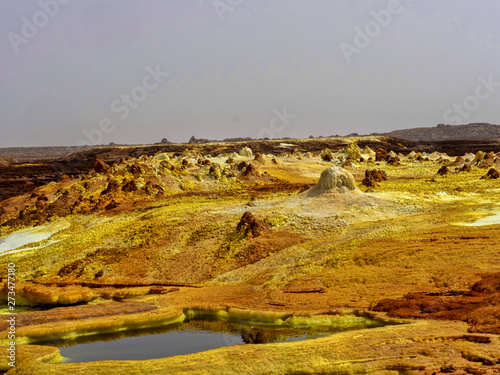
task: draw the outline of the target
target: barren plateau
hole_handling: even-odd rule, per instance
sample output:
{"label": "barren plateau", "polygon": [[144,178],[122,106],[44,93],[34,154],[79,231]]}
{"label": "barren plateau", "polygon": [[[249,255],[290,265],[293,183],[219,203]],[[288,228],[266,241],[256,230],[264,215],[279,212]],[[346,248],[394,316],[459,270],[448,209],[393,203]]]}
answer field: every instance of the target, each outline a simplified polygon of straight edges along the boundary
{"label": "barren plateau", "polygon": [[[27,160],[0,159],[0,259],[1,295],[4,313],[0,320],[0,343],[4,352],[9,350],[8,279],[9,264],[15,264],[16,367],[12,369],[4,359],[0,366],[8,374],[186,374],[438,374],[442,373],[481,374],[500,373],[500,155],[498,147],[482,140],[416,143],[380,136],[344,138],[102,148],[86,150],[53,160]],[[43,343],[75,340],[85,337],[179,324],[195,317],[209,317],[251,326],[312,327],[357,327],[319,338],[292,342],[235,345],[189,354],[153,359],[65,363],[57,346]]]}

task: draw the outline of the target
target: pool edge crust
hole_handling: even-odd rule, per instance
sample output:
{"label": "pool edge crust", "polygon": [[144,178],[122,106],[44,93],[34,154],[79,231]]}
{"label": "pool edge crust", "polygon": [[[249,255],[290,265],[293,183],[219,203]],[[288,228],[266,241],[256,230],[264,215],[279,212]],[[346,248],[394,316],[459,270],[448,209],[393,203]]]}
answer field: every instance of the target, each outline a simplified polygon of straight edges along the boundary
{"label": "pool edge crust", "polygon": [[[388,318],[382,313],[369,313],[356,310],[318,314],[298,314],[272,311],[244,309],[233,307],[161,307],[154,310],[133,314],[102,316],[102,317],[73,320],[60,321],[32,326],[18,327],[16,331],[16,343],[21,346],[38,342],[57,340],[70,340],[80,337],[121,332],[131,330],[160,327],[183,322],[188,319],[208,317],[231,321],[237,321],[243,324],[285,326],[296,327],[328,326],[345,328],[352,327],[363,327],[367,328],[386,325],[408,323],[409,320]],[[0,336],[0,345],[10,345],[10,341],[7,337],[7,331],[1,331]]]}
{"label": "pool edge crust", "polygon": [[158,359],[130,361],[101,361],[78,363],[66,363],[54,365],[42,363],[39,358],[30,357],[23,361],[10,374],[66,374],[70,372],[75,374],[94,373],[109,374],[118,372],[122,374],[183,374],[187,373],[206,374],[220,374],[223,368],[225,374],[239,374],[243,373],[260,374],[287,374],[295,372],[302,372],[312,374],[339,371],[343,373],[375,372],[402,369],[406,371],[428,369],[439,370],[440,366],[450,363],[459,369],[465,366],[479,366],[484,368],[483,364],[473,364],[466,359],[474,357],[487,359],[492,356],[500,356],[500,338],[494,335],[477,335],[490,337],[491,341],[471,341],[466,339],[468,326],[462,322],[420,320],[408,325],[390,326],[358,331],[345,331],[327,337],[296,342],[267,344],[254,346],[238,345],[185,355],[180,355]]}
{"label": "pool edge crust", "polygon": [[[49,364],[60,364],[64,359],[60,354],[59,348],[39,345],[20,345],[15,347],[15,364],[17,368],[21,363],[32,362],[41,362]],[[7,371],[13,369],[9,364],[10,360],[5,356],[0,356],[0,371]],[[5,346],[1,346],[0,349],[2,353],[6,353],[9,347]]]}

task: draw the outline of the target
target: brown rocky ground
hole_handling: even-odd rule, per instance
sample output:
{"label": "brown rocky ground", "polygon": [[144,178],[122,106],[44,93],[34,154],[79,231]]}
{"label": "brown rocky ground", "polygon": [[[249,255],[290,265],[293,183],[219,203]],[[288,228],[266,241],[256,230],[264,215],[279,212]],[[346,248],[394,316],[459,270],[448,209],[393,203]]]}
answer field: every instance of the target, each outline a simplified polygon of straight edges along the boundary
{"label": "brown rocky ground", "polygon": [[[255,153],[279,155],[296,149],[301,152],[314,152],[318,153],[326,148],[336,151],[346,145],[346,138],[323,138],[321,139],[235,142],[230,143],[186,144],[153,145],[147,146],[100,147],[91,149],[85,147],[23,148],[3,149],[6,155],[20,161],[13,164],[0,163],[0,201],[19,194],[32,191],[36,187],[52,181],[60,181],[63,176],[78,176],[86,174],[91,170],[96,159],[100,159],[109,164],[117,162],[123,157],[139,157],[144,154],[149,156],[167,152],[181,154],[187,149],[192,149],[202,155],[237,152],[244,146],[249,146]],[[387,150],[406,153],[410,150],[417,152],[444,152],[451,156],[456,156],[468,153],[475,153],[480,150],[490,150],[494,152],[500,152],[498,140],[490,138],[451,140],[434,140],[414,142],[395,138],[383,137],[350,137],[351,140],[356,140],[361,149],[367,146],[374,150],[380,147]],[[281,146],[289,143],[293,146]]]}
{"label": "brown rocky ground", "polygon": [[462,291],[452,290],[431,293],[419,292],[408,293],[403,299],[396,300],[392,299],[385,299],[381,301],[374,307],[374,311],[387,311],[389,316],[397,317],[423,319],[456,320],[460,320],[469,323],[469,332],[483,332],[500,334],[500,274],[487,274],[472,286],[471,290]]}
{"label": "brown rocky ground", "polygon": [[9,157],[1,156],[0,157],[0,166],[5,167],[3,166],[7,166],[13,163],[15,163],[18,161],[14,159]]}

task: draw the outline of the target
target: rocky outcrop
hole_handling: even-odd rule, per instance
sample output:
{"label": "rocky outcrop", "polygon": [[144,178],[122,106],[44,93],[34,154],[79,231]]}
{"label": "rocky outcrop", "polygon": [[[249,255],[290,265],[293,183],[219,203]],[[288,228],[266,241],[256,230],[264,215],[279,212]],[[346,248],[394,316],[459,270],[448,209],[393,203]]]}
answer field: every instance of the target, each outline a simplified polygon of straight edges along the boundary
{"label": "rocky outcrop", "polygon": [[499,171],[494,168],[491,168],[487,173],[486,175],[481,177],[481,179],[498,179],[500,176],[500,175]]}
{"label": "rocky outcrop", "polygon": [[372,170],[367,169],[366,171],[365,169],[365,177],[362,181],[362,184],[368,187],[373,187],[377,186],[377,182],[379,182],[387,180],[387,175],[385,171],[381,170],[374,169]]}
{"label": "rocky outcrop", "polygon": [[400,165],[400,159],[396,156],[388,156],[386,160],[387,164],[391,165],[396,166]]}
{"label": "rocky outcrop", "polygon": [[329,148],[325,148],[320,154],[321,159],[325,161],[329,162],[333,161],[334,158],[332,152]]}
{"label": "rocky outcrop", "polygon": [[250,233],[253,237],[257,237],[265,230],[265,226],[258,220],[249,212],[245,212],[239,222],[237,226],[237,231],[242,231],[246,237],[250,235]]}
{"label": "rocky outcrop", "polygon": [[128,171],[136,178],[143,174],[144,174],[144,170],[140,165],[136,164],[133,164],[128,166]]}
{"label": "rocky outcrop", "polygon": [[410,293],[400,300],[390,299],[383,299],[375,306],[374,310],[387,312],[392,317],[412,318],[461,320],[470,324],[469,332],[484,332],[500,334],[500,274],[489,274],[473,285],[470,291],[450,291],[439,293],[430,293],[418,292]]}
{"label": "rocky outcrop", "polygon": [[388,154],[387,151],[381,148],[378,148],[376,151],[376,161],[384,161],[388,158]]}
{"label": "rocky outcrop", "polygon": [[132,193],[138,191],[139,189],[139,188],[134,180],[125,180],[123,184],[122,189],[124,192],[128,192]]}
{"label": "rocky outcrop", "polygon": [[465,164],[459,169],[457,170],[460,172],[471,172],[472,170],[471,166],[469,164]]}
{"label": "rocky outcrop", "polygon": [[172,142],[171,142],[166,138],[162,138],[162,140],[158,143],[161,144],[172,144]]}
{"label": "rocky outcrop", "polygon": [[111,167],[100,159],[96,159],[94,163],[94,168],[95,172],[102,174],[105,174],[111,172]]}
{"label": "rocky outcrop", "polygon": [[442,166],[437,172],[438,175],[443,176],[444,176],[450,173],[450,171],[448,167],[446,166]]}
{"label": "rocky outcrop", "polygon": [[266,163],[265,160],[262,155],[263,154],[257,153],[256,152],[254,159],[257,162],[263,165],[267,164]]}
{"label": "rocky outcrop", "polygon": [[260,174],[257,169],[252,163],[248,163],[248,165],[242,171],[242,175],[245,176],[252,176],[259,177],[260,175]]}
{"label": "rocky outcrop", "polygon": [[118,192],[119,188],[120,188],[120,184],[117,180],[111,179],[108,184],[106,189],[102,191],[101,195],[113,194],[117,192]]}

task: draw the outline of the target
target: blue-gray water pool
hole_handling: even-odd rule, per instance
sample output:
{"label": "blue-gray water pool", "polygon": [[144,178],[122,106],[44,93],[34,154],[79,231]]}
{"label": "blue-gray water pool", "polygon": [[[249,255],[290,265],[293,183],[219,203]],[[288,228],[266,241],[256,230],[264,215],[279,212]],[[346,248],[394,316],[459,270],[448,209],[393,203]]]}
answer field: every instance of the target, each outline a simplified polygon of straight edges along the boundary
{"label": "blue-gray water pool", "polygon": [[[192,320],[184,323],[161,328],[134,331],[80,338],[76,340],[58,341],[39,343],[59,347],[62,356],[68,359],[64,362],[83,362],[103,360],[140,360],[161,358],[178,355],[189,354],[226,346],[245,344],[259,344],[277,342],[288,342],[325,337],[337,332],[347,330],[332,327],[297,328],[278,326],[265,327],[234,323],[221,320]],[[352,327],[348,329],[357,329],[366,327]]]}

